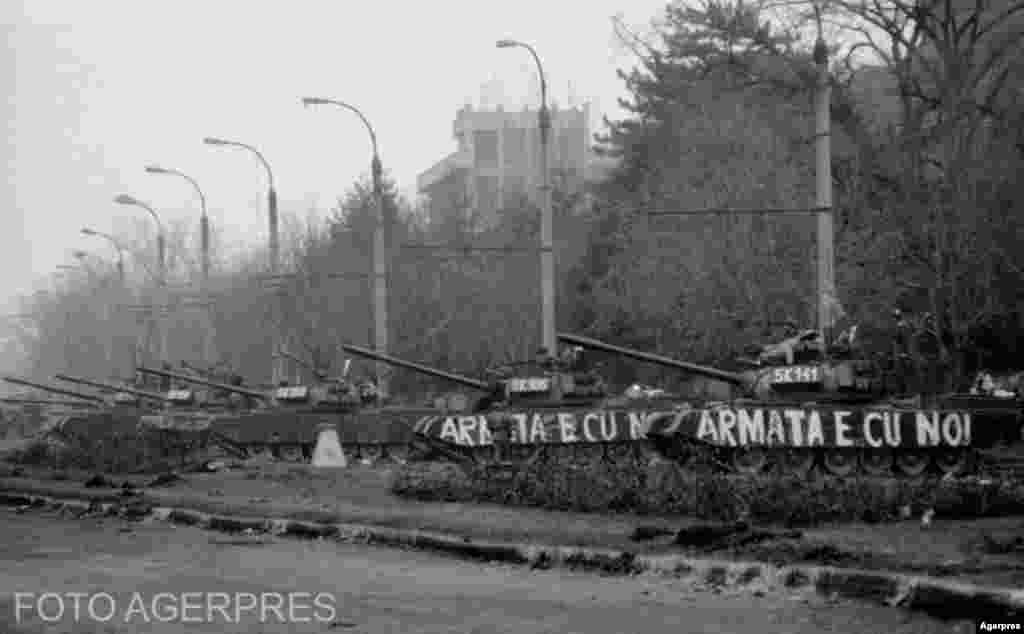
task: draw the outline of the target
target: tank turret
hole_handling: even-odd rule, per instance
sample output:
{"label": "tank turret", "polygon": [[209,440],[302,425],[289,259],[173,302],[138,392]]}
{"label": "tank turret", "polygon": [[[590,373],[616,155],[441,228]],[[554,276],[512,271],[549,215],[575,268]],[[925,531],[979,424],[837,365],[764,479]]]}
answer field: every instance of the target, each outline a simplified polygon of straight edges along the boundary
{"label": "tank turret", "polygon": [[213,381],[203,378],[169,371],[152,369],[140,366],[136,370],[141,373],[157,376],[190,384],[201,385],[215,389],[220,390],[250,398],[258,399],[265,402],[271,400],[270,396],[263,392],[243,387],[239,385],[234,385]]}
{"label": "tank turret", "polygon": [[764,346],[755,361],[747,361],[754,368],[743,372],[734,372],[677,360],[661,355],[639,351],[568,333],[557,333],[558,340],[587,348],[603,351],[724,382],[736,387],[740,397],[791,402],[864,402],[876,400],[884,395],[881,369],[877,364],[867,359],[837,358],[826,357],[817,331],[805,331],[778,344]]}
{"label": "tank turret", "polygon": [[346,381],[339,379],[329,380],[317,385],[279,386],[270,393],[266,393],[238,386],[221,383],[182,374],[140,367],[139,371],[187,383],[206,386],[245,397],[257,399],[276,408],[299,409],[311,408],[320,411],[350,411],[363,403],[354,387]]}
{"label": "tank turret", "polygon": [[346,344],[342,346],[347,352],[453,382],[487,394],[470,409],[478,410],[487,409],[493,404],[536,406],[540,407],[557,405],[574,406],[592,403],[606,396],[603,383],[599,377],[592,373],[579,371],[571,358],[556,359],[543,354],[540,358],[527,362],[509,364],[486,370],[491,377],[491,381],[484,381],[441,370],[376,352],[368,349]]}

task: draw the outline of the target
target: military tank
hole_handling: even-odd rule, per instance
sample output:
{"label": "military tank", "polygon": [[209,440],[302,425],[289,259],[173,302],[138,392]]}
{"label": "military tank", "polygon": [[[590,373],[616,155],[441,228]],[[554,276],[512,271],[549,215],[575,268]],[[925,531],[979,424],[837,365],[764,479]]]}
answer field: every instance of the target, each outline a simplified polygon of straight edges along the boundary
{"label": "military tank", "polygon": [[346,376],[325,378],[311,385],[279,386],[268,393],[177,373],[150,369],[139,369],[149,373],[190,384],[202,385],[234,394],[254,402],[254,406],[238,413],[216,417],[211,424],[211,429],[240,447],[249,455],[268,453],[289,463],[310,460],[315,446],[319,426],[324,423],[336,425],[342,446],[349,458],[369,462],[387,458],[402,460],[408,455],[408,446],[412,439],[411,422],[403,422],[411,416],[374,406],[377,394],[348,380]]}
{"label": "military tank", "polygon": [[43,435],[53,435],[65,441],[80,445],[90,445],[106,438],[133,433],[137,430],[141,416],[156,409],[151,405],[146,403],[143,397],[149,394],[137,394],[134,389],[118,386],[117,391],[105,398],[99,396],[67,390],[13,377],[3,377],[7,382],[81,400],[81,404],[50,412],[42,429]]}
{"label": "military tank", "polygon": [[59,428],[62,422],[73,414],[97,412],[111,404],[101,398],[95,396],[62,389],[14,377],[4,377],[3,381],[16,385],[69,398],[65,400],[30,398],[6,398],[1,401],[14,407],[18,415],[21,435],[27,438],[40,434],[45,436],[55,428]]}
{"label": "military tank", "polygon": [[543,453],[550,460],[565,462],[588,462],[596,460],[647,460],[652,458],[645,433],[651,419],[671,414],[678,403],[669,395],[610,396],[600,375],[587,366],[580,350],[571,350],[559,360],[540,353],[537,359],[489,369],[489,380],[475,379],[351,345],[343,345],[346,352],[458,384],[471,392],[462,399],[449,399],[442,407],[416,421],[414,431],[418,444],[429,457],[437,456],[456,461],[518,461],[532,459]]}
{"label": "military tank", "polygon": [[734,392],[725,400],[680,406],[675,412],[650,418],[646,435],[660,454],[684,465],[704,456],[723,469],[752,475],[770,471],[799,475],[817,469],[830,476],[844,477],[859,473],[877,476],[919,476],[929,471],[945,474],[962,474],[978,470],[985,450],[1020,440],[1021,410],[1005,401],[982,407],[978,398],[971,400],[959,395],[941,395],[930,398],[895,393],[881,362],[859,356],[855,346],[841,344],[826,349],[819,332],[807,330],[778,344],[765,346],[755,360],[748,359],[749,371],[730,372],[614,345],[577,335],[558,333],[560,341],[682,371],[728,384]]}

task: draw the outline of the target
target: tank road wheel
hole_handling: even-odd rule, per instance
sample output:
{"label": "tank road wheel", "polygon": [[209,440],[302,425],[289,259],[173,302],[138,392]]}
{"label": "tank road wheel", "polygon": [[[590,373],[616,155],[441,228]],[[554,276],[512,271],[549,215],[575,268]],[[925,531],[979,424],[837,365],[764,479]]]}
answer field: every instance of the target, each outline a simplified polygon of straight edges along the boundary
{"label": "tank road wheel", "polygon": [[363,462],[372,465],[379,461],[383,454],[383,447],[379,445],[370,444],[361,446],[361,457]]}
{"label": "tank road wheel", "polygon": [[814,454],[812,451],[803,449],[788,449],[780,452],[777,459],[777,464],[780,475],[801,476],[807,475],[814,466]]}
{"label": "tank road wheel", "polygon": [[968,459],[967,452],[951,449],[938,452],[935,456],[934,461],[939,470],[944,474],[948,474],[955,475],[966,470]]}
{"label": "tank road wheel", "polygon": [[872,476],[891,476],[894,460],[892,452],[884,449],[864,449],[861,455],[861,461],[862,467],[865,473]]}
{"label": "tank road wheel", "polygon": [[281,459],[286,462],[298,463],[304,461],[304,457],[301,446],[288,444],[279,446],[279,454]]}
{"label": "tank road wheel", "polygon": [[757,448],[736,448],[731,453],[731,463],[734,470],[738,473],[749,475],[754,475],[763,471],[767,463],[767,454],[763,449]]}
{"label": "tank road wheel", "polygon": [[856,453],[848,451],[842,451],[833,450],[826,451],[823,457],[823,464],[827,473],[833,476],[840,477],[845,477],[850,475],[856,471],[857,465],[857,458]]}
{"label": "tank road wheel", "polygon": [[923,474],[926,470],[930,459],[926,453],[918,451],[902,451],[895,458],[895,462],[898,469],[902,474],[913,477]]}

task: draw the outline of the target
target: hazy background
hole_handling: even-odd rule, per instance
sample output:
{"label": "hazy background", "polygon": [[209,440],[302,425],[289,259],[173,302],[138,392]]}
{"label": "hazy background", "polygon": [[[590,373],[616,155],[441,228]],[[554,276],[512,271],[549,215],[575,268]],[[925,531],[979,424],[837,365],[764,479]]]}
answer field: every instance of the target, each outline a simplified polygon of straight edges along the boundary
{"label": "hazy background", "polygon": [[596,115],[617,113],[616,99],[624,92],[614,70],[634,62],[614,41],[610,18],[619,13],[628,23],[641,25],[660,15],[665,0],[603,0],[584,3],[459,1],[367,3],[305,0],[285,3],[187,0],[175,2],[4,0],[0,15],[6,46],[1,62],[7,137],[0,150],[7,174],[0,188],[5,223],[0,238],[0,301],[6,303],[71,258],[70,250],[85,248],[110,258],[107,243],[78,234],[83,226],[116,233],[146,214],[141,208],[114,205],[111,198],[124,192],[154,205],[166,225],[178,218],[199,218],[198,202],[185,180],[143,172],[150,162],[194,176],[207,196],[211,220],[230,245],[266,240],[265,175],[255,158],[241,149],[204,147],[203,136],[217,136],[253,145],[264,154],[273,169],[282,212],[324,214],[355,179],[369,171],[369,137],[355,115],[334,107],[302,108],[301,96],[322,96],[351,102],[364,111],[377,132],[383,164],[407,195],[415,194],[415,176],[455,149],[451,131],[455,111],[468,101],[479,102],[483,84],[498,79],[507,105],[519,105],[529,98],[535,66],[525,49],[496,50],[494,41],[508,36],[536,46],[548,74],[552,98],[560,103],[591,101]]}

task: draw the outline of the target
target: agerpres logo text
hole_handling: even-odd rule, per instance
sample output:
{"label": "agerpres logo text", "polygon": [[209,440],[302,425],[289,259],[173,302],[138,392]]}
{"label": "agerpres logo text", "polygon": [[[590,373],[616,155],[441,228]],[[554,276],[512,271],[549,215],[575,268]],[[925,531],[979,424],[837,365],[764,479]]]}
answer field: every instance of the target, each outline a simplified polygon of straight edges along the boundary
{"label": "agerpres logo text", "polygon": [[989,623],[982,621],[978,627],[979,631],[984,632],[997,632],[1018,631],[1022,631],[1022,627],[1020,623]]}
{"label": "agerpres logo text", "polygon": [[125,602],[106,592],[92,593],[73,592],[57,593],[43,593],[15,592],[14,596],[15,616],[18,623],[36,619],[49,623],[72,621],[76,623],[84,622],[157,623],[237,623],[248,622],[271,623],[330,623],[336,619],[335,597],[328,593],[251,593],[247,592],[229,593],[220,592],[204,593],[157,593],[149,597],[135,591]]}

